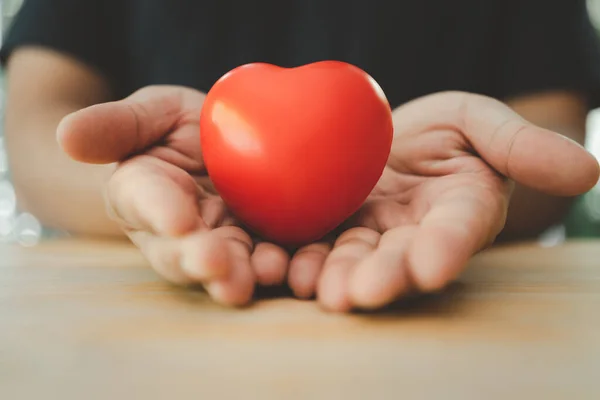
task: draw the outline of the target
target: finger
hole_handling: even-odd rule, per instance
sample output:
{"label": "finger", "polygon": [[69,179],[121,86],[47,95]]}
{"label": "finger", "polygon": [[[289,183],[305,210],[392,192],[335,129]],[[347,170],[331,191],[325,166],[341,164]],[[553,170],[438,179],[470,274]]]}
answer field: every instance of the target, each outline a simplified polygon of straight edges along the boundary
{"label": "finger", "polygon": [[264,286],[281,284],[285,279],[289,263],[289,255],[284,249],[271,243],[262,242],[257,244],[251,257],[251,264],[258,283]]}
{"label": "finger", "polygon": [[[403,129],[401,135],[425,131],[434,127],[445,126],[461,131],[474,148],[491,166],[502,174],[520,183],[548,194],[569,196],[581,194],[590,189],[597,183],[600,172],[598,161],[579,144],[566,137],[531,124],[501,102],[484,96],[457,92],[450,92],[422,97],[395,110],[394,119]],[[393,164],[402,163],[401,159],[392,156],[389,161]],[[399,140],[395,142],[399,146],[403,143]],[[392,149],[392,154],[401,151]]]}
{"label": "finger", "polygon": [[416,226],[402,226],[386,232],[382,235],[376,250],[357,264],[349,279],[349,297],[354,307],[365,309],[373,309],[385,306],[410,290],[411,281],[408,275],[408,267],[406,259],[407,251],[416,231]]}
{"label": "finger", "polygon": [[199,284],[203,285],[213,300],[218,303],[230,306],[238,306],[247,304],[253,295],[254,279],[249,263],[249,238],[244,232],[236,228],[228,227],[207,231],[198,232],[182,238],[159,237],[148,232],[138,231],[130,233],[131,239],[140,249],[155,271],[166,280],[179,285],[190,285]]}
{"label": "finger", "polygon": [[197,284],[211,280],[226,277],[229,273],[229,255],[222,239],[214,235],[211,231],[199,232],[190,235],[182,239],[166,237],[161,237],[146,231],[135,231],[129,233],[130,240],[136,245],[153,268],[159,275],[169,282],[180,285],[186,285]]}
{"label": "finger", "polygon": [[204,226],[199,214],[198,207],[197,187],[192,177],[184,171],[163,161],[148,156],[138,156],[121,165],[108,182],[106,193],[110,213],[128,230],[147,230],[162,236],[180,236]]}
{"label": "finger", "polygon": [[215,301],[228,305],[240,306],[245,305],[251,300],[254,291],[255,281],[255,276],[252,269],[250,259],[253,250],[252,241],[246,232],[236,227],[222,227],[211,231],[224,241],[228,253],[229,263],[229,272],[228,276],[222,279],[214,280],[207,283],[205,287]]}
{"label": "finger", "polygon": [[318,282],[317,295],[319,301],[325,309],[340,312],[348,311],[352,308],[352,304],[349,294],[349,281],[352,271],[356,264],[372,252],[376,247],[380,237],[379,233],[373,230],[361,227],[348,230],[341,235],[336,242],[333,249],[327,258],[323,267],[323,271]]}
{"label": "finger", "polygon": [[181,241],[177,239],[160,237],[146,231],[132,231],[127,234],[132,241],[139,249],[154,270],[165,280],[177,285],[189,285],[194,283],[194,279],[181,269],[181,260],[182,254]]}
{"label": "finger", "polygon": [[318,279],[324,263],[331,249],[331,245],[327,243],[313,243],[302,248],[295,252],[290,264],[288,282],[295,296],[301,298],[311,298],[315,293]]}
{"label": "finger", "polygon": [[206,230],[187,236],[181,240],[181,247],[182,255],[180,258],[180,269],[188,278],[197,283],[206,283],[215,280],[224,279],[229,276],[233,267],[231,262],[229,248],[226,240],[223,239],[219,233],[212,230]]}
{"label": "finger", "polygon": [[433,203],[430,210],[422,219],[411,246],[408,251],[407,259],[411,277],[417,287],[423,291],[431,291],[440,289],[456,278],[465,267],[472,256],[493,241],[504,225],[508,201],[483,188],[470,186],[456,189],[443,195]]}
{"label": "finger", "polygon": [[143,89],[122,100],[95,105],[76,112],[67,116],[62,120],[57,129],[57,138],[64,151],[75,160],[90,163],[108,163],[117,162],[148,147],[163,138],[176,124],[182,117],[184,105],[183,100],[186,93],[184,89],[164,86]]}

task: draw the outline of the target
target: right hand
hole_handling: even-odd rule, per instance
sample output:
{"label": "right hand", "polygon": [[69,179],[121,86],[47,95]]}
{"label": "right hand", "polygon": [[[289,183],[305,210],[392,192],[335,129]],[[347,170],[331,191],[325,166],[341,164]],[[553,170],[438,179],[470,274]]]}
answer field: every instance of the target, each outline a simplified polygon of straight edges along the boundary
{"label": "right hand", "polygon": [[171,86],[152,86],[140,90],[124,100],[91,106],[65,117],[58,127],[58,140],[64,151],[74,160],[92,164],[116,164],[116,169],[106,187],[106,197],[109,213],[162,277],[176,284],[187,285],[202,284],[215,301],[227,305],[245,305],[251,300],[256,284],[268,285],[281,284],[285,280],[289,265],[308,274],[290,282],[295,292],[303,296],[313,295],[319,269],[310,267],[311,259],[319,265],[319,248],[314,254],[296,255],[292,261],[284,249],[271,243],[263,242],[256,243],[239,225],[230,214],[211,184],[204,166],[200,147],[199,118],[205,95],[193,89]]}

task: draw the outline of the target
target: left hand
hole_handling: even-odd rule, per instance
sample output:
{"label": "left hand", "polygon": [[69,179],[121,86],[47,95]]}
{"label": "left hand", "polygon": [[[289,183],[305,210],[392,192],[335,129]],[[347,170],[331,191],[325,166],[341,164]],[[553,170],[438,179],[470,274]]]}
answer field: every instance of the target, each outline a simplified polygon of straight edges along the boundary
{"label": "left hand", "polygon": [[524,120],[507,106],[488,97],[456,92],[446,92],[423,97],[394,110],[395,138],[387,166],[380,180],[362,208],[346,224],[332,246],[327,243],[312,244],[297,252],[291,261],[288,281],[295,293],[304,297],[316,291],[320,303],[331,311],[347,311],[357,308],[369,309],[381,307],[412,291],[432,291],[442,288],[459,275],[473,255],[492,244],[505,223],[513,181],[552,195],[573,196],[586,192],[598,182],[599,168],[597,160],[578,144],[558,134],[535,126]]}

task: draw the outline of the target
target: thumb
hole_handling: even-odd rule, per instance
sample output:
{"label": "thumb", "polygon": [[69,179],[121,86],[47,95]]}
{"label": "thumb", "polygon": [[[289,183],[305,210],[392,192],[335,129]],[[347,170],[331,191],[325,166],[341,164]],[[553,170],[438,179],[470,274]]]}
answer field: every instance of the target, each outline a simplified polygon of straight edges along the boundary
{"label": "thumb", "polygon": [[536,126],[526,121],[506,105],[494,99],[478,95],[459,92],[447,92],[423,97],[397,109],[395,117],[404,132],[419,132],[439,126],[449,127],[461,132],[480,157],[501,174],[515,181],[531,188],[551,195],[564,196],[578,195],[591,189],[598,182],[600,171],[597,159],[577,143],[557,133]]}
{"label": "thumb", "polygon": [[147,87],[136,92],[123,100],[94,105],[66,116],[59,124],[57,131],[57,140],[64,151],[74,160],[94,164],[104,164],[121,161],[131,155],[141,151],[160,140],[174,128],[182,114],[182,88],[164,86],[166,87]]}

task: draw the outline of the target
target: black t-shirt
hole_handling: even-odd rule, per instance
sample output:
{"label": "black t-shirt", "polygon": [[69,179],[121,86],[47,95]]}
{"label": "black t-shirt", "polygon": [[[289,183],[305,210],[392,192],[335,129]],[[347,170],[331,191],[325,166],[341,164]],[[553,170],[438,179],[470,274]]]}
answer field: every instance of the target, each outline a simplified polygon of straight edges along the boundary
{"label": "black t-shirt", "polygon": [[442,90],[459,90],[485,94],[501,99],[549,90],[576,90],[588,96],[590,107],[600,106],[600,49],[583,0],[396,0],[392,1],[356,0],[256,0],[252,1],[198,0],[26,0],[8,33],[0,57],[4,64],[14,48],[24,45],[41,45],[75,56],[107,77],[118,97],[124,97],[139,88],[153,84],[176,84],[194,87],[206,92],[219,77],[232,68],[248,62],[268,62],[283,66],[294,66],[325,59],[343,60],[363,68],[381,84],[393,107],[420,96]]}

